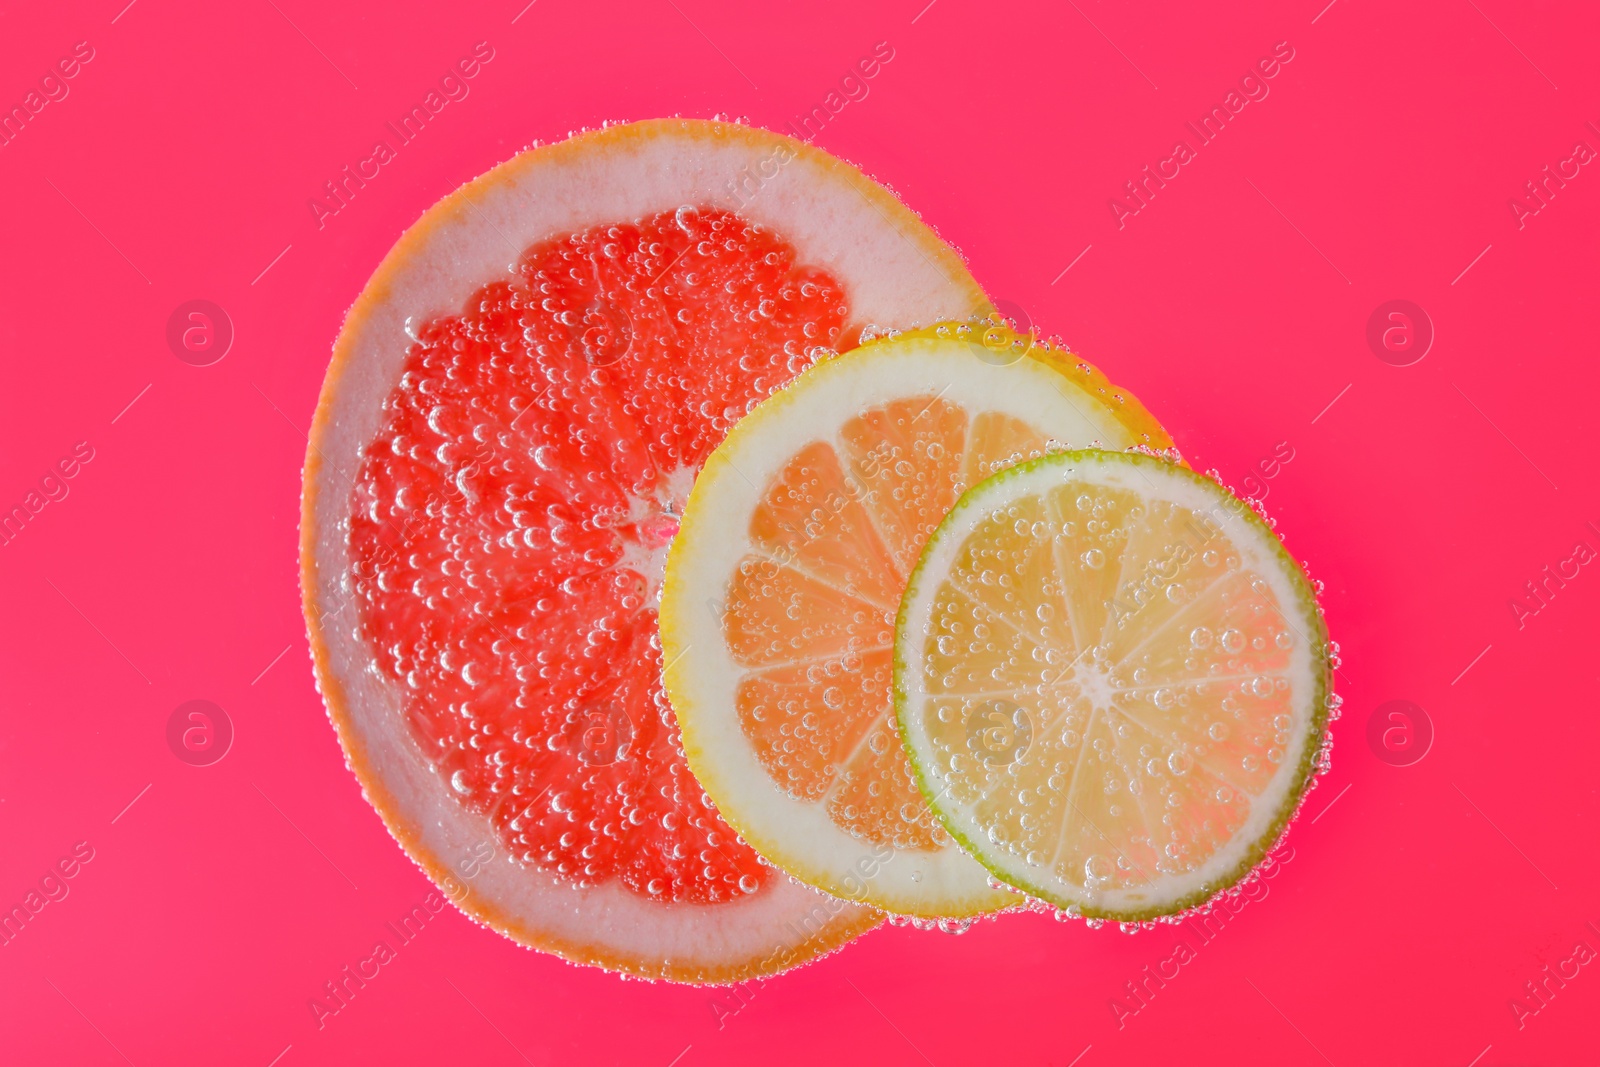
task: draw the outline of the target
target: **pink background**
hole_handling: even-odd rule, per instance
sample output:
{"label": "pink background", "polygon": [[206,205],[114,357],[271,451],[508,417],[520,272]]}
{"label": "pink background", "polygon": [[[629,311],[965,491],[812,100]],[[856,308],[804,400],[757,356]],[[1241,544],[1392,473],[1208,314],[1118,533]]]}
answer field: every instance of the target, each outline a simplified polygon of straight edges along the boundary
{"label": "pink background", "polygon": [[[95,856],[0,954],[0,1058],[12,1063],[609,1063],[688,1067],[720,1062],[1077,1063],[1483,1064],[1594,1062],[1600,966],[1585,966],[1520,1025],[1510,1000],[1582,940],[1600,950],[1595,642],[1600,568],[1584,567],[1520,625],[1509,603],[1582,540],[1600,550],[1600,485],[1593,460],[1600,167],[1588,165],[1521,227],[1507,200],[1583,141],[1600,150],[1600,19],[1592,5],[1465,0],[1399,6],[1351,0],[1193,5],[842,1],[786,9],[720,0],[642,0],[623,9],[564,0],[437,4],[109,0],[11,6],[0,20],[0,103],[9,108],[82,39],[95,57],[1,154],[0,507],[17,505],[80,440],[95,456],[0,554],[0,905],[11,907],[81,840]],[[1294,457],[1265,485],[1282,534],[1326,584],[1328,617],[1345,653],[1333,768],[1290,835],[1294,857],[1221,934],[1120,1026],[1109,1002],[1177,942],[1173,928],[1135,936],[1028,916],[981,924],[962,937],[884,928],[828,960],[733,998],[731,993],[633,983],[526,951],[448,911],[320,1032],[306,1002],[431,889],[361,798],[313,688],[296,593],[295,542],[303,437],[342,313],[397,234],[440,196],[527,144],[609,119],[724,112],[776,127],[815,105],[881,40],[895,57],[816,140],[892,185],[970,257],[977,278],[1143,397],[1195,461],[1238,484],[1286,442]],[[428,129],[320,231],[305,203],[480,40],[496,57]],[[1285,39],[1296,53],[1269,88],[1119,231],[1107,202]],[[209,368],[180,363],[163,337],[170,312],[194,297],[224,306],[238,333],[228,356]],[[235,723],[234,748],[215,766],[185,766],[166,746],[167,716],[189,699],[215,700]],[[1438,332],[1427,358],[1406,368],[1380,362],[1364,340],[1368,315],[1393,297],[1423,306]],[[1389,766],[1367,744],[1368,716],[1396,698],[1425,708],[1437,737],[1420,763]]]}

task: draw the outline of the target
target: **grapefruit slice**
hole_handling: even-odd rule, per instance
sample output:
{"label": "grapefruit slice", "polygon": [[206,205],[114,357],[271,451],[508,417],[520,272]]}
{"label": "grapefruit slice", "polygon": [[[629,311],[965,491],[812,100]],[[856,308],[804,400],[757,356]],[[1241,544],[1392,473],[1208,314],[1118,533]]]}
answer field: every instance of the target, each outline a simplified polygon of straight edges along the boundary
{"label": "grapefruit slice", "polygon": [[1318,767],[1326,765],[1324,738],[1331,707],[1330,645],[1320,610],[1304,572],[1257,514],[1210,479],[1153,456],[1090,451],[1052,455],[1005,470],[967,492],[928,541],[905,593],[897,623],[894,671],[898,721],[921,787],[946,829],[1000,879],[1056,907],[1097,920],[1146,921],[1196,906],[1245,877],[1279,840]]}
{"label": "grapefruit slice", "polygon": [[891,694],[893,625],[904,584],[929,534],[966,487],[1004,466],[1053,447],[1169,447],[1168,437],[1135,400],[1071,354],[990,321],[904,332],[817,365],[747,415],[710,457],[696,482],[668,560],[661,619],[667,690],[681,726],[690,765],[723,816],[766,858],[812,886],[901,915],[957,921],[1019,902],[1017,894],[991,887],[985,870],[961,851],[928,810],[894,730]]}
{"label": "grapefruit slice", "polygon": [[304,604],[318,683],[349,764],[394,837],[468,914],[526,945],[636,975],[689,982],[728,982],[776,972],[836,947],[882,920],[873,909],[830,899],[777,874],[727,828],[688,771],[661,683],[655,602],[666,550],[694,473],[734,420],[830,347],[849,346],[864,325],[921,323],[979,310],[985,299],[957,256],[890,193],[848,165],[788,138],[720,121],[662,120],[605,129],[521,154],[442,200],[401,238],[353,305],[335,348],[314,420],[304,472],[301,557]]}

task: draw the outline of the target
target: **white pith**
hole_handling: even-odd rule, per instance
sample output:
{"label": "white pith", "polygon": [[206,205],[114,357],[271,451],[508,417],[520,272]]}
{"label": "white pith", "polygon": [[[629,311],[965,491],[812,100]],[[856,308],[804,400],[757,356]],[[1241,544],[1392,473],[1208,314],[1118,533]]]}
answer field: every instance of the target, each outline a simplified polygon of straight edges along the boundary
{"label": "white pith", "polygon": [[748,415],[709,459],[692,491],[682,531],[670,550],[663,597],[662,634],[668,693],[680,721],[691,766],[729,824],[771,861],[817,887],[897,913],[925,917],[964,917],[1017,903],[1015,894],[990,887],[988,873],[954,844],[935,852],[907,850],[883,862],[882,847],[853,836],[832,822],[824,803],[796,800],[774,782],[743,733],[735,707],[736,686],[748,669],[735,662],[723,638],[721,617],[704,605],[722,598],[736,566],[747,554],[762,554],[748,535],[750,518],[770,483],[796,453],[814,441],[827,441],[844,454],[838,431],[854,415],[894,400],[935,395],[968,411],[968,425],[979,412],[999,412],[1027,423],[1061,447],[1125,448],[1134,443],[1132,434],[1109,408],[1058,372],[1030,358],[1002,367],[983,361],[966,342],[919,336],[878,343],[817,366]]}
{"label": "white pith", "polygon": [[[902,626],[897,635],[897,684],[902,702],[900,724],[926,789],[940,799],[934,805],[953,833],[976,849],[986,866],[1006,882],[1061,907],[1075,906],[1101,914],[1156,914],[1238,873],[1247,856],[1282,824],[1286,809],[1299,800],[1291,795],[1309,748],[1320,743],[1321,665],[1309,637],[1322,631],[1285,550],[1261,523],[1247,518],[1243,506],[1214,484],[1165,464],[1138,462],[1138,457],[1103,454],[1084,457],[1060,457],[995,477],[969,491],[928,544],[902,606]],[[1108,487],[1130,491],[1148,501],[1165,501],[1203,515],[1240,554],[1241,566],[1264,578],[1283,620],[1301,636],[1291,647],[1286,676],[1292,689],[1290,743],[1267,786],[1253,797],[1247,821],[1207,860],[1188,872],[1163,875],[1144,885],[1092,891],[1059,877],[1052,868],[1035,866],[1002,847],[990,845],[985,823],[975,815],[974,806],[957,803],[950,795],[950,772],[936,756],[936,749],[925,728],[929,699],[921,656],[937,592],[968,538],[984,520],[1012,502],[1044,493],[1065,484]]]}
{"label": "white pith", "polygon": [[[366,447],[382,425],[381,403],[397,383],[416,323],[457,310],[476,288],[499,277],[532,243],[602,224],[632,221],[685,205],[728,208],[770,228],[795,246],[799,263],[827,269],[844,284],[855,322],[909,326],[971,314],[982,305],[982,295],[955,255],[888,193],[850,166],[789,139],[725,123],[672,120],[606,130],[522,154],[435,205],[394,247],[351,310],[321,397],[307,455],[302,505],[302,587],[318,680],[350,765],[391,832],[434,880],[450,889],[464,911],[531,946],[649,976],[684,981],[733,981],[803,962],[877,923],[873,910],[832,900],[781,875],[752,896],[722,905],[656,904],[613,882],[582,890],[507,857],[488,818],[468,811],[422,753],[404,722],[399,689],[377,669],[350,602],[349,513],[352,485]],[[728,187],[749,173],[765,174],[773,158],[785,161],[751,194],[732,196]],[[480,867],[485,842],[496,856]]]}
{"label": "white pith", "polygon": [[629,523],[633,525],[636,537],[622,540],[621,553],[614,569],[631,571],[643,577],[646,583],[646,602],[653,607],[658,604],[668,551],[684,509],[696,472],[692,467],[682,466],[670,472],[662,479],[653,498],[629,497]]}

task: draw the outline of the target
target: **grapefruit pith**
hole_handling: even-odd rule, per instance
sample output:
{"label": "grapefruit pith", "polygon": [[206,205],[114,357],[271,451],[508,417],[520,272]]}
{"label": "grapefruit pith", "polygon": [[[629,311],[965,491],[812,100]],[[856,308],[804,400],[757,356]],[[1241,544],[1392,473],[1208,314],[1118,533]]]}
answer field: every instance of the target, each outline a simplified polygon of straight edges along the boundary
{"label": "grapefruit pith", "polygon": [[791,139],[724,122],[661,120],[591,132],[514,158],[434,206],[392,249],[349,313],[324,384],[307,453],[302,510],[302,585],[318,681],[350,765],[395,838],[471,915],[529,946],[646,977],[698,982],[742,980],[804,962],[877,924],[881,912],[821,895],[768,868],[723,822],[688,770],[662,684],[656,603],[666,551],[697,469],[736,419],[829,349],[849,347],[866,324],[905,326],[972,314],[986,303],[957,256],[889,193],[846,164]]}

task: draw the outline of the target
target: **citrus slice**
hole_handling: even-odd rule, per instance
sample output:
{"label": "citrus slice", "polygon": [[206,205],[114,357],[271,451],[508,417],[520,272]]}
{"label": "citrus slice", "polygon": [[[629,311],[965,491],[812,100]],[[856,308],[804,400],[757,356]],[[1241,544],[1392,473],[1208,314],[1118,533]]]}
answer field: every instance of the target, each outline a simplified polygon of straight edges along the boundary
{"label": "citrus slice", "polygon": [[389,253],[347,316],[317,408],[304,474],[301,581],[317,679],[350,765],[395,838],[472,916],[527,945],[646,977],[698,982],[743,980],[805,961],[878,924],[881,913],[830,899],[775,873],[721,821],[688,771],[661,684],[655,602],[666,550],[695,470],[737,417],[828,349],[849,346],[866,323],[908,324],[973,313],[986,302],[956,255],[893,196],[853,168],[797,141],[722,121],[662,120],[605,129],[521,154],[433,206]]}
{"label": "citrus slice", "polygon": [[983,869],[960,851],[928,811],[892,726],[891,663],[894,618],[904,584],[927,536],[968,484],[1050,446],[1167,447],[1169,440],[1138,403],[1068,352],[990,323],[939,326],[878,340],[812,368],[741,421],[712,455],[696,482],[669,557],[661,611],[667,691],[681,726],[691,767],[722,814],[766,858],[812,886],[906,916],[958,920],[1018,902],[1016,894],[991,887]]}
{"label": "citrus slice", "polygon": [[1038,899],[1090,918],[1143,921],[1198,905],[1250,872],[1282,835],[1322,756],[1330,696],[1330,650],[1323,619],[1304,573],[1263,520],[1214,481],[1162,459],[1140,454],[1085,451],[1047,456],[1006,470],[968,491],[927,542],[902,601],[896,630],[895,695],[900,730],[923,790],[946,829],[998,878]]}

